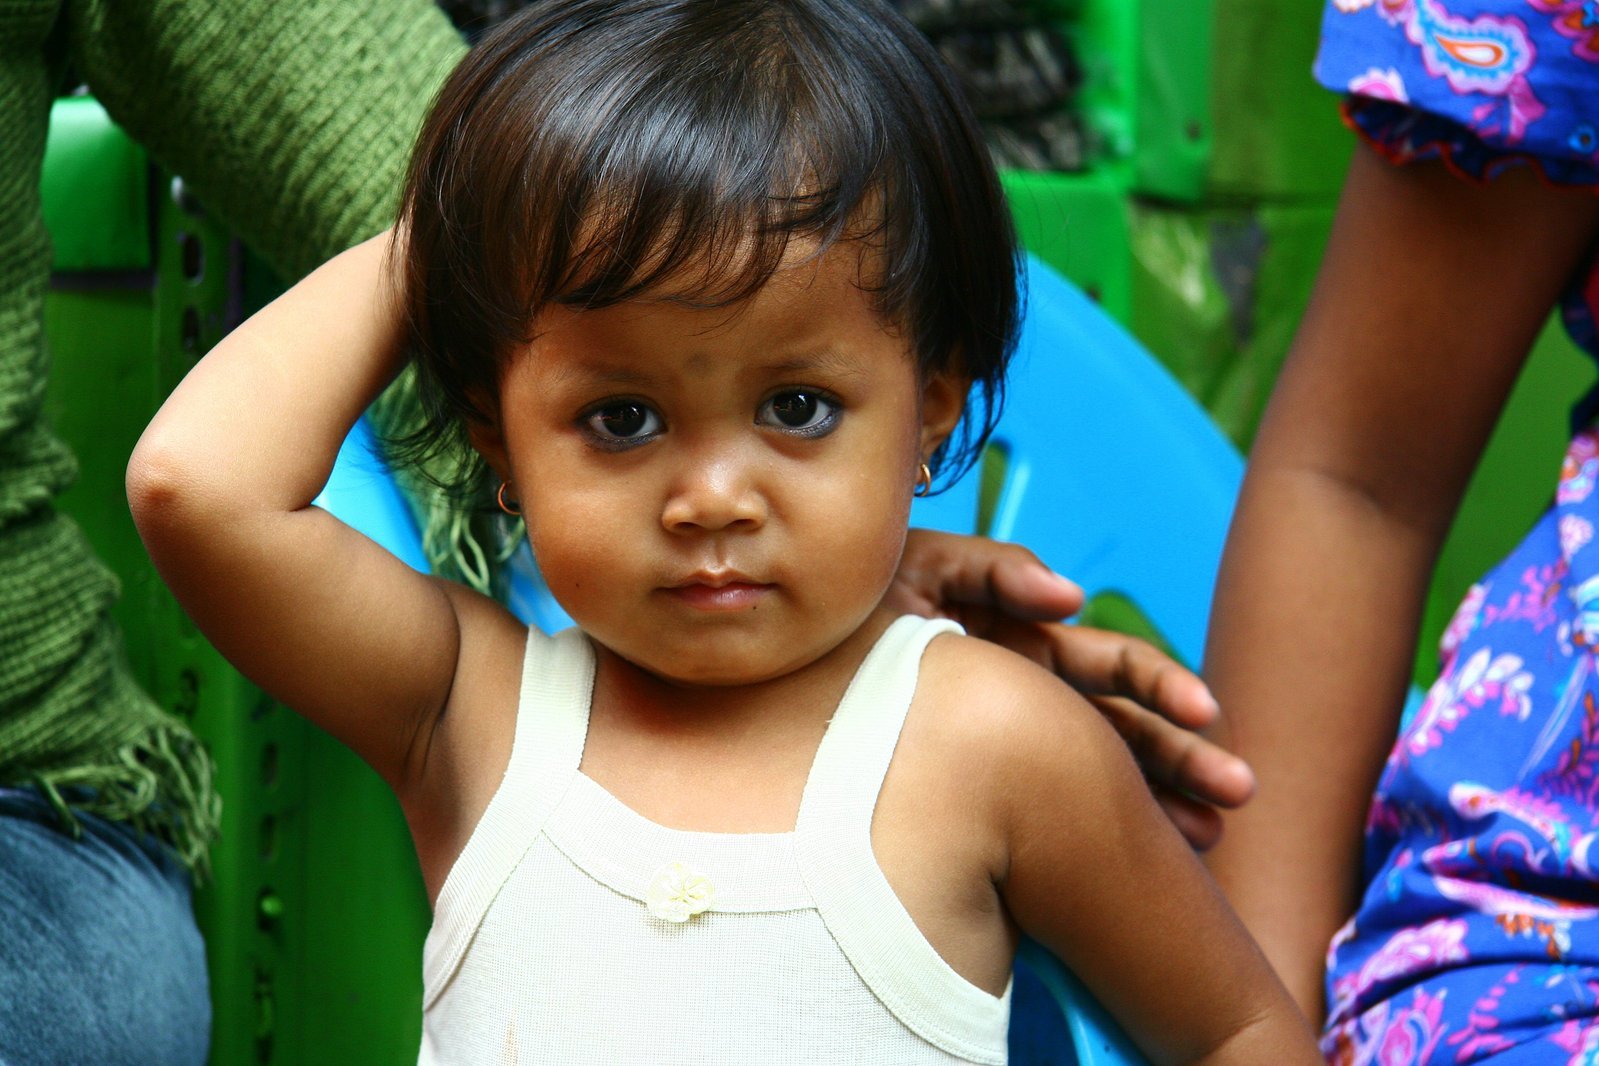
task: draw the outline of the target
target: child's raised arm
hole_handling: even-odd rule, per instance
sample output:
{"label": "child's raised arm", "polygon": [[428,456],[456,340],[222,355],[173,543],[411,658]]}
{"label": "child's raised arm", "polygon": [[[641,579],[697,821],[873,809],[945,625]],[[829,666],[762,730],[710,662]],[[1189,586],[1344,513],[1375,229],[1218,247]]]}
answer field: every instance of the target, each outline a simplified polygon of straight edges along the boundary
{"label": "child's raised arm", "polygon": [[1309,1026],[1202,866],[1151,796],[1130,753],[1101,715],[1051,675],[984,642],[955,640],[931,647],[921,684],[959,705],[985,707],[990,723],[978,721],[957,747],[962,772],[984,774],[981,792],[996,797],[992,812],[1005,853],[994,881],[1012,918],[1078,975],[1154,1063],[1320,1064]]}
{"label": "child's raised arm", "polygon": [[235,330],[189,373],[148,426],[130,462],[126,481],[133,516],[154,563],[191,618],[223,654],[258,685],[348,744],[383,776],[404,800],[427,757],[437,719],[453,695],[463,620],[511,621],[485,598],[414,572],[376,544],[311,504],[327,480],[341,442],[362,411],[399,369],[400,304],[389,278],[390,236],[384,233],[332,259]]}

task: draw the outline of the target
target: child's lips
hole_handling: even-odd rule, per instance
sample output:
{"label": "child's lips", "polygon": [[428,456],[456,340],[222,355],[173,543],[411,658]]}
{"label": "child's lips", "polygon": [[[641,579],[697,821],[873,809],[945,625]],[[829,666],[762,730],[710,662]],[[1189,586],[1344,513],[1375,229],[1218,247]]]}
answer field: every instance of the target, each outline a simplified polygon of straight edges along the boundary
{"label": "child's lips", "polygon": [[692,608],[709,611],[735,611],[752,609],[774,589],[772,585],[752,580],[740,574],[725,572],[697,574],[683,581],[667,587],[663,591],[670,597]]}

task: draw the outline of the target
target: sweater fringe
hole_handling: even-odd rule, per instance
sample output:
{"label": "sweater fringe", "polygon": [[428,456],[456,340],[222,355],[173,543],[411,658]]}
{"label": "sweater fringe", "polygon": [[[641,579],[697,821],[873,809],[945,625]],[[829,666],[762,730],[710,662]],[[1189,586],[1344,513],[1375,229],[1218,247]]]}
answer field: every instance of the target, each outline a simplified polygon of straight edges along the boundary
{"label": "sweater fringe", "polygon": [[116,822],[126,822],[141,836],[151,836],[167,844],[191,872],[197,886],[210,876],[208,849],[220,830],[221,802],[213,786],[214,765],[208,752],[179,722],[160,723],[136,741],[123,744],[95,761],[34,770],[15,783],[34,785],[53,807],[63,831],[79,840],[83,832],[79,812]]}

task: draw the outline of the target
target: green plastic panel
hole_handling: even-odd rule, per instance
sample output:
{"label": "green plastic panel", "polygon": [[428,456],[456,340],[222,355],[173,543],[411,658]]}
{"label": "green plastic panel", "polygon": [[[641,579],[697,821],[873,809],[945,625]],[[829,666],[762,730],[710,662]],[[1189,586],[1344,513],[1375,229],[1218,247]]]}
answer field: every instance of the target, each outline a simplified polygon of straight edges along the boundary
{"label": "green plastic panel", "polygon": [[1131,158],[1135,149],[1138,78],[1134,68],[1137,51],[1138,5],[1120,0],[1082,0],[1058,15],[1060,28],[1073,45],[1082,67],[1082,86],[1072,105],[1080,112],[1093,140],[1091,155],[1095,167],[1112,167]]}
{"label": "green plastic panel", "polygon": [[1325,204],[1198,208],[1154,204],[1140,201],[1131,214],[1133,331],[1205,407],[1238,447],[1246,451],[1306,303],[1331,224],[1332,207]]}
{"label": "green plastic panel", "polygon": [[1059,174],[1013,171],[1001,175],[1023,246],[1082,288],[1119,320],[1126,321],[1131,310],[1130,263],[1128,248],[1128,206],[1124,190],[1115,174],[1101,169],[1082,174]]}
{"label": "green plastic panel", "polygon": [[149,267],[151,251],[147,181],[148,166],[144,152],[109,121],[100,102],[88,97],[63,98],[54,105],[48,136],[42,184],[44,218],[54,246],[54,269],[63,272],[143,270]]}
{"label": "green plastic panel", "polygon": [[1139,194],[1190,201],[1200,198],[1205,191],[1211,146],[1209,71],[1211,4],[1206,0],[1140,0],[1082,0],[1058,2],[1042,4],[1073,43],[1083,69],[1083,86],[1074,103],[1091,133],[1093,166],[1101,170],[1128,167],[1121,180]]}
{"label": "green plastic panel", "polygon": [[1322,0],[1214,0],[1210,87],[1213,140],[1208,196],[1211,200],[1243,203],[1328,201],[1337,196],[1354,140],[1338,119],[1335,95],[1316,84],[1311,73],[1319,32]]}
{"label": "green plastic panel", "polygon": [[1213,145],[1210,81],[1212,29],[1212,4],[1203,0],[1143,0],[1138,6],[1137,47],[1133,64],[1136,80],[1135,145],[1133,187],[1141,195],[1185,202],[1198,202],[1205,194]]}

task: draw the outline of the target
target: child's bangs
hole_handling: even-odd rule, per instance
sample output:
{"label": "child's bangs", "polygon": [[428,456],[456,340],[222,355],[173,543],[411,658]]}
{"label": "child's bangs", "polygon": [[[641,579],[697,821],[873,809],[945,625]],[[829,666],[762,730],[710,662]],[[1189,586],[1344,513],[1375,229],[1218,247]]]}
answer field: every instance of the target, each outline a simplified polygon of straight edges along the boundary
{"label": "child's bangs", "polygon": [[895,215],[882,131],[872,110],[843,106],[844,72],[819,69],[794,38],[754,26],[743,48],[725,32],[701,52],[673,53],[679,34],[662,35],[658,62],[633,56],[631,64],[564,63],[553,54],[536,81],[550,80],[545,98],[567,102],[540,115],[504,192],[512,204],[524,205],[518,225],[484,235],[504,242],[504,278],[517,280],[523,290],[520,302],[530,324],[548,304],[595,308],[637,298],[669,299],[706,307],[728,306],[752,295],[781,267],[801,256],[818,256],[842,238],[894,242],[877,220]]}
{"label": "child's bangs", "polygon": [[[783,173],[764,181],[754,175],[749,187],[729,196],[725,185],[708,188],[648,187],[641,182],[628,188],[602,190],[597,197],[602,205],[592,210],[560,271],[549,275],[556,283],[529,301],[534,307],[555,304],[594,309],[634,299],[657,299],[708,309],[732,306],[756,294],[777,271],[819,258],[840,241],[855,240],[877,244],[883,232],[876,194],[847,195],[841,182],[813,183],[806,191],[786,192],[798,183]],[[875,280],[863,277],[863,288],[877,290]]]}

